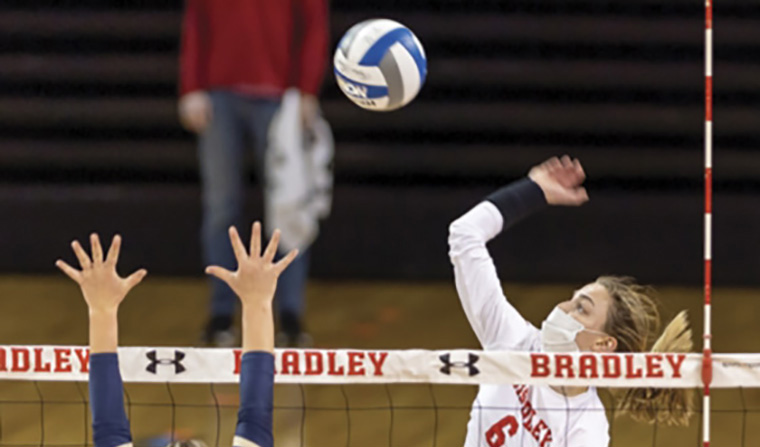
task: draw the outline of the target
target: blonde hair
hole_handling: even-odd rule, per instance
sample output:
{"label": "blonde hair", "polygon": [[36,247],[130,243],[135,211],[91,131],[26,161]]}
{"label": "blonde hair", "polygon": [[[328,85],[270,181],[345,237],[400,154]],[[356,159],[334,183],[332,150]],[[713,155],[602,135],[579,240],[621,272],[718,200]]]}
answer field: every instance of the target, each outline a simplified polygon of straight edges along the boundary
{"label": "blonde hair", "polygon": [[[686,312],[682,311],[668,324],[662,334],[657,337],[660,327],[660,315],[654,289],[649,286],[638,284],[634,278],[617,276],[602,276],[595,281],[604,287],[610,295],[612,300],[605,328],[605,332],[617,339],[617,352],[691,352],[693,347],[692,336]],[[693,391],[689,389],[643,388],[632,388],[624,390],[618,398],[617,409],[619,414],[629,414],[634,420],[651,423],[663,423],[667,425],[686,426],[692,413],[694,396]]]}

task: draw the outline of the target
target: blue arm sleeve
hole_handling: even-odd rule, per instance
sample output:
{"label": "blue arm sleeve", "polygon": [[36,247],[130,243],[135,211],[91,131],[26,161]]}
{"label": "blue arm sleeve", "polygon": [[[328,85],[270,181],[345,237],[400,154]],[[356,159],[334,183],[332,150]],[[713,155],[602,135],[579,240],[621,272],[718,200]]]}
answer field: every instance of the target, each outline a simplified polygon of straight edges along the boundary
{"label": "blue arm sleeve", "polygon": [[245,353],[242,358],[241,363],[240,392],[240,406],[236,431],[236,436],[256,444],[261,447],[273,447],[273,437],[272,432],[273,414],[274,357],[271,353],[255,351]]}
{"label": "blue arm sleeve", "polygon": [[98,353],[90,356],[89,390],[92,415],[93,437],[95,447],[115,447],[131,443],[130,427],[124,410],[123,393],[123,386],[118,363],[117,353]]}

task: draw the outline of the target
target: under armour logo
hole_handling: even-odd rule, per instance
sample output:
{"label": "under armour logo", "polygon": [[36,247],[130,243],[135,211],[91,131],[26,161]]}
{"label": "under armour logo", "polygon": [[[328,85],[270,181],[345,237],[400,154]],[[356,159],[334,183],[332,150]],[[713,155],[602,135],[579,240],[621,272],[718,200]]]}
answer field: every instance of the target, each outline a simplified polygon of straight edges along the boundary
{"label": "under armour logo", "polygon": [[175,374],[183,373],[186,369],[181,363],[185,356],[185,353],[180,351],[175,351],[174,355],[174,359],[157,359],[157,354],[155,350],[146,353],[147,358],[152,362],[146,367],[147,371],[151,373],[156,374],[156,369],[157,365],[174,365],[175,370]]}
{"label": "under armour logo", "polygon": [[444,365],[440,369],[441,372],[447,375],[451,375],[451,368],[468,368],[468,376],[474,376],[480,373],[478,368],[474,366],[479,360],[479,356],[471,353],[467,355],[469,359],[467,362],[459,361],[452,362],[449,354],[444,354],[439,357],[441,361]]}

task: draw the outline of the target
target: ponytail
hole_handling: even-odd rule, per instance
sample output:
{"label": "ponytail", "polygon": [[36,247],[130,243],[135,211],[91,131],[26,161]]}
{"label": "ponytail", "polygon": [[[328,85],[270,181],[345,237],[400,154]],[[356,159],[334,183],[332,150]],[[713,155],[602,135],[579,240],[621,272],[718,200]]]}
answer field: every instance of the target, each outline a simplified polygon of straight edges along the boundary
{"label": "ponytail", "polygon": [[[606,288],[612,299],[605,332],[618,339],[617,352],[675,352],[684,353],[691,352],[693,347],[692,334],[686,312],[682,311],[670,322],[659,337],[649,346],[659,329],[660,318],[653,288],[639,284],[631,277],[602,276],[596,281]],[[632,388],[623,390],[617,401],[618,414],[627,414],[637,421],[679,426],[686,426],[693,411],[694,392],[690,389],[660,388]]]}
{"label": "ponytail", "polygon": [[[629,414],[633,419],[641,422],[658,423],[663,423],[667,425],[687,426],[692,412],[694,395],[691,389],[659,388],[633,388],[624,390],[623,394],[618,399],[617,409],[622,413]],[[692,348],[692,334],[685,311],[682,311],[670,322],[652,348],[650,352],[690,352]]]}

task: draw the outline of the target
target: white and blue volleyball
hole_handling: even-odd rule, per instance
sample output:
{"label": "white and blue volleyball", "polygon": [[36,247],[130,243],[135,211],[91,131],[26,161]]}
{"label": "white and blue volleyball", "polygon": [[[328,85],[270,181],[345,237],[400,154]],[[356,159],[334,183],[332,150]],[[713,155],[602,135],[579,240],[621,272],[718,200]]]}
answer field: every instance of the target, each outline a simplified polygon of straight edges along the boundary
{"label": "white and blue volleyball", "polygon": [[356,104],[365,109],[375,111],[390,111],[403,107],[416,97],[425,81],[427,73],[427,63],[424,50],[419,40],[407,27],[395,21],[387,19],[370,19],[357,24],[348,30],[341,40],[334,55],[334,72],[341,91]]}

